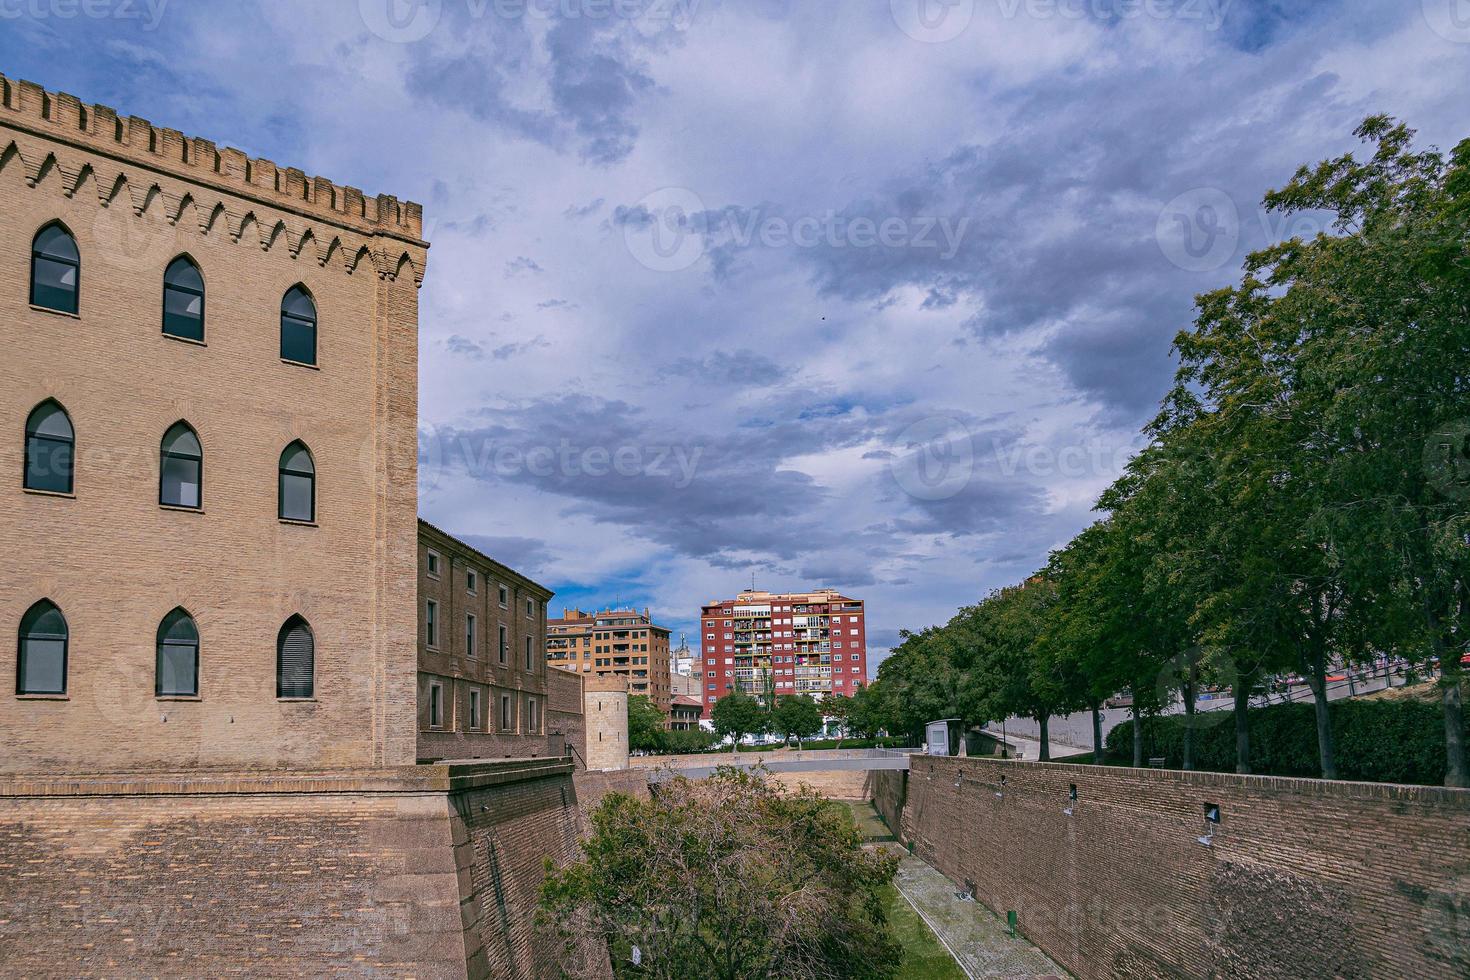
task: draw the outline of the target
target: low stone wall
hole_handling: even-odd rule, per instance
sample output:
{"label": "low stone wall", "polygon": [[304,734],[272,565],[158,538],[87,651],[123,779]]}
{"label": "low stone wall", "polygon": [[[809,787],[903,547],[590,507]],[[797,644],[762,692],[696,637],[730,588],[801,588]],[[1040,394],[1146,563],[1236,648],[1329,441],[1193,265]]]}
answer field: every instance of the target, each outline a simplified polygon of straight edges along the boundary
{"label": "low stone wall", "polygon": [[[918,854],[999,914],[1015,909],[1026,937],[1079,977],[1381,977],[1462,978],[1470,975],[1470,790],[918,756],[909,775],[902,833]],[[1207,826],[1205,807],[1219,806],[1220,823]]]}
{"label": "low stone wall", "polygon": [[817,793],[830,799],[845,801],[864,801],[870,798],[867,782],[868,772],[861,770],[831,770],[803,772],[772,773],[770,779],[793,790],[805,785]]}
{"label": "low stone wall", "polygon": [[561,864],[575,858],[582,825],[571,765],[563,760],[521,760],[497,763],[351,771],[16,777],[0,780],[0,963],[8,976],[411,975],[422,978],[537,977],[551,974],[551,953],[538,939],[533,919],[546,856]]}
{"label": "low stone wall", "polygon": [[905,803],[908,779],[908,772],[899,770],[875,770],[868,774],[868,791],[876,809],[891,831],[897,834],[901,831],[903,811]]}
{"label": "low stone wall", "polygon": [[608,792],[620,792],[630,795],[644,797],[649,796],[648,771],[641,769],[624,769],[626,770],[586,771],[575,772],[574,780],[580,804],[585,811],[595,807]]}

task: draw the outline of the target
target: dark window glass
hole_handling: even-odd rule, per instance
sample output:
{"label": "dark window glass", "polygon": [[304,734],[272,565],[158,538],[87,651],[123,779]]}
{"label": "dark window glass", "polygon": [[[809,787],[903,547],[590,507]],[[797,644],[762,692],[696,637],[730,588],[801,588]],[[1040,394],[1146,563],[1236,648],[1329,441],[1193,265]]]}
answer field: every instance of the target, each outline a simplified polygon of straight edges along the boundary
{"label": "dark window glass", "polygon": [[204,284],[198,268],[189,258],[182,256],[173,261],[167,268],[164,278],[163,317],[163,333],[196,341],[204,340]]}
{"label": "dark window glass", "polygon": [[309,698],[314,696],[314,638],[308,623],[299,616],[294,616],[283,625],[278,638],[277,698]]}
{"label": "dark window glass", "polygon": [[26,422],[26,449],[24,467],[24,487],[28,489],[65,493],[73,493],[74,457],[74,432],[66,411],[54,401],[46,401],[33,410]]}
{"label": "dark window glass", "polygon": [[31,607],[22,618],[19,632],[17,666],[17,694],[65,694],[66,683],[69,630],[63,615],[57,606],[48,600],[42,600]]}
{"label": "dark window glass", "polygon": [[315,520],[315,499],[314,488],[315,478],[314,461],[308,448],[302,442],[294,442],[283,451],[279,461],[278,516],[284,520],[311,522]]}
{"label": "dark window glass", "polygon": [[316,364],[317,314],[314,302],[304,288],[297,286],[287,292],[282,302],[281,315],[281,359],[307,364]]}
{"label": "dark window glass", "polygon": [[202,505],[202,449],[196,434],[185,422],[179,422],[169,429],[161,443],[160,489],[160,504],[197,509]]}
{"label": "dark window glass", "polygon": [[175,609],[164,618],[159,627],[157,637],[156,692],[157,696],[198,696],[199,637],[195,623],[184,609]]}
{"label": "dark window glass", "polygon": [[73,314],[78,313],[80,259],[75,240],[60,224],[52,224],[41,230],[33,240],[30,303],[35,306]]}

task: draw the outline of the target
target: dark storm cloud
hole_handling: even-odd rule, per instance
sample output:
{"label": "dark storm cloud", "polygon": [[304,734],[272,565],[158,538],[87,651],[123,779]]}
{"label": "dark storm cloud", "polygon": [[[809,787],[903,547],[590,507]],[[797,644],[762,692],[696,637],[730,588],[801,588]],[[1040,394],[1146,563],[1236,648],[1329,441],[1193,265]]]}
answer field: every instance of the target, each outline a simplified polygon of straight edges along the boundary
{"label": "dark storm cloud", "polygon": [[544,541],[528,537],[463,534],[462,538],[474,548],[504,564],[534,578],[549,562],[551,555]]}
{"label": "dark storm cloud", "polygon": [[[640,102],[654,87],[645,59],[680,42],[685,24],[677,18],[608,16],[591,16],[576,6],[541,5],[518,16],[496,16],[492,6],[445,3],[443,22],[433,38],[456,48],[452,52],[428,42],[419,48],[406,78],[411,92],[451,112],[464,113],[511,134],[559,149],[573,145],[582,160],[597,165],[615,165],[631,153],[641,130],[636,120]],[[524,83],[530,77],[545,84],[542,96],[527,93]]]}
{"label": "dark storm cloud", "polygon": [[[799,457],[851,448],[890,434],[900,421],[859,412],[822,412],[797,422],[785,404],[787,420],[717,432],[692,433],[622,401],[578,395],[543,398],[481,413],[481,426],[437,432],[437,449],[425,457],[481,482],[522,484],[564,499],[566,511],[631,528],[686,557],[740,565],[749,552],[787,563],[834,548],[860,546],[869,561],[900,553],[908,534],[969,534],[992,530],[1020,516],[1041,513],[1038,491],[977,476],[970,486],[945,502],[899,502],[912,516],[864,532],[829,523],[819,516],[831,490],[792,464]],[[875,464],[872,479],[888,481],[884,494],[902,495],[890,477]]]}
{"label": "dark storm cloud", "polygon": [[670,364],[666,369],[670,375],[687,378],[705,384],[736,388],[763,387],[777,384],[789,378],[793,372],[790,367],[779,364],[768,356],[746,349],[731,351],[716,351],[700,359],[682,358]]}
{"label": "dark storm cloud", "polygon": [[[590,594],[638,581],[673,609],[750,581],[802,587],[813,577],[864,592],[875,646],[897,642],[896,628],[940,621],[990,587],[1022,579],[1083,525],[1109,470],[1091,463],[1072,475],[1017,461],[1022,450],[1126,445],[1170,381],[1169,340],[1190,321],[1192,295],[1233,281],[1244,252],[1278,236],[1256,206],[1300,164],[1357,149],[1349,131],[1368,112],[1393,111],[1446,147],[1465,136],[1466,47],[1430,29],[1423,3],[1388,0],[1230,0],[1220,31],[1168,20],[1003,18],[985,2],[965,36],[934,46],[903,37],[883,0],[868,5],[705,1],[682,26],[619,17],[569,19],[552,2],[528,17],[493,16],[494,4],[445,0],[438,29],[410,45],[374,39],[353,8],[266,0],[254,5],[173,5],[153,35],[86,18],[14,20],[0,38],[7,71],[334,179],[423,201],[432,254],[421,298],[421,419],[441,447],[425,456],[424,509],[549,586],[575,580]],[[1216,189],[1238,209],[1238,243],[1219,265],[1197,272],[1173,264],[1155,236],[1166,203],[1196,189]],[[907,493],[894,474],[914,455],[901,433],[927,416],[953,416],[969,435],[974,467],[960,486],[935,498]],[[640,266],[623,245],[657,219],[700,241],[699,264],[671,274]],[[637,201],[670,186],[692,189],[700,202],[686,214],[656,216]],[[809,244],[769,243],[751,229],[816,221]],[[852,231],[895,219],[903,241],[855,248]],[[527,453],[576,449],[573,469],[531,470]],[[497,467],[501,446],[521,456]]]}

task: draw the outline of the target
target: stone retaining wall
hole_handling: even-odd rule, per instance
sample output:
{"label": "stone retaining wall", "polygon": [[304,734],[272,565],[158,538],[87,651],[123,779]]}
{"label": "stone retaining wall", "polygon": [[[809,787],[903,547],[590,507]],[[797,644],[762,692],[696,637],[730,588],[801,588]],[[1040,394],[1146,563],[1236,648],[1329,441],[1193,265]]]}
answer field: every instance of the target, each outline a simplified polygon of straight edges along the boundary
{"label": "stone retaining wall", "polygon": [[[1001,915],[1015,909],[1025,936],[1080,978],[1141,977],[1383,977],[1462,978],[1470,975],[1470,791],[1285,778],[915,756],[901,824],[916,853]],[[1219,807],[1219,824],[1205,821],[1208,806]]]}

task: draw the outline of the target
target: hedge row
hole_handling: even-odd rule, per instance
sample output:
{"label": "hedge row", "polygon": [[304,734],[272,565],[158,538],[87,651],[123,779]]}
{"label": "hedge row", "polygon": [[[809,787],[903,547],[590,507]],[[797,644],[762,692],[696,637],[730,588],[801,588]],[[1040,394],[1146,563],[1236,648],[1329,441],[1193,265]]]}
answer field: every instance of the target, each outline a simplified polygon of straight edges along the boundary
{"label": "hedge row", "polygon": [[[701,752],[718,753],[727,753],[731,751],[730,746],[720,743],[716,735],[702,732],[661,732],[660,747],[648,754],[684,754]],[[908,747],[909,739],[894,737],[873,739],[850,738],[839,741],[835,739],[809,739],[802,743],[803,750],[831,749],[890,748]],[[788,747],[780,743],[761,745],[740,745],[740,752],[769,752],[781,750]],[[703,736],[701,743],[690,746],[697,736]],[[794,750],[797,744],[793,741],[789,747]]]}
{"label": "hedge row", "polygon": [[[1446,767],[1443,710],[1439,704],[1414,701],[1348,700],[1331,703],[1330,711],[1339,779],[1344,780],[1434,785],[1442,784]],[[1250,766],[1256,774],[1315,777],[1321,775],[1313,704],[1293,703],[1250,709]],[[1197,714],[1194,735],[1195,768],[1203,771],[1234,772],[1236,757],[1234,718],[1230,710]],[[1143,758],[1163,757],[1170,768],[1182,768],[1184,721],[1182,714],[1143,719]],[[1127,721],[1113,729],[1106,738],[1110,764],[1131,764],[1133,748],[1133,724]]]}

